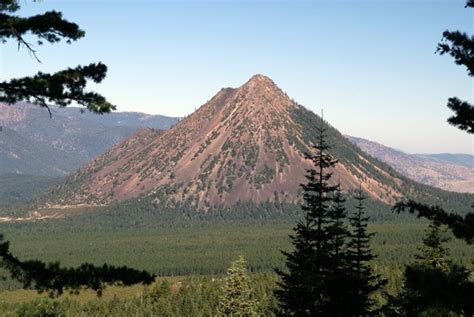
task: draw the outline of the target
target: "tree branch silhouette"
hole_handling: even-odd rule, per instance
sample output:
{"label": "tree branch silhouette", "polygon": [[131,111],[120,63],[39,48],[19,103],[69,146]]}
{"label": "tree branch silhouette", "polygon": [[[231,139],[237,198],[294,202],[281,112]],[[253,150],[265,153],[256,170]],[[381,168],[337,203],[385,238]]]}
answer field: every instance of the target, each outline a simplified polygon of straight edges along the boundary
{"label": "tree branch silhouette", "polygon": [[411,200],[399,202],[393,206],[392,210],[399,213],[406,211],[412,214],[416,214],[420,218],[425,218],[439,224],[446,224],[453,233],[456,238],[465,240],[469,244],[474,244],[474,213],[468,213],[463,218],[460,214],[446,212],[445,210],[438,206],[430,206]]}
{"label": "tree branch silhouette", "polygon": [[37,290],[39,293],[46,292],[52,297],[63,294],[66,289],[73,293],[77,293],[84,288],[93,290],[100,296],[107,284],[111,284],[127,286],[140,283],[147,284],[151,284],[154,280],[156,276],[145,271],[141,271],[122,266],[118,267],[105,264],[101,266],[97,266],[87,263],[82,264],[76,268],[62,268],[58,262],[46,263],[36,260],[21,261],[10,252],[10,244],[0,233],[0,265],[9,271],[11,278],[22,283],[25,289],[31,288]]}
{"label": "tree branch silhouette", "polygon": [[[95,113],[108,113],[117,108],[98,93],[85,91],[87,81],[91,80],[96,83],[100,83],[106,76],[107,66],[100,62],[59,71],[50,75],[40,72],[34,76],[21,78],[0,82],[0,101],[10,104],[16,103],[21,101],[34,103],[46,108],[51,116],[49,104],[65,107],[74,103],[78,104]],[[77,24],[64,19],[61,12],[51,11],[28,17],[22,17],[12,14],[20,9],[19,0],[0,0],[0,40],[3,44],[10,40],[18,42],[18,48],[24,47],[36,60],[40,62],[36,51],[31,43],[27,41],[27,37],[36,38],[36,44],[41,45],[45,42],[53,44],[63,41],[70,43],[84,37],[85,33]]]}

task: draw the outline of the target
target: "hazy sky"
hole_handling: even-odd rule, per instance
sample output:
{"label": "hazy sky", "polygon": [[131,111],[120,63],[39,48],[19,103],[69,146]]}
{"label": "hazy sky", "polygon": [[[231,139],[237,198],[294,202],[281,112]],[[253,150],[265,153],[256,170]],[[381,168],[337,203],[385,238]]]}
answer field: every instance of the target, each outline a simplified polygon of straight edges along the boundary
{"label": "hazy sky", "polygon": [[323,106],[326,119],[343,133],[366,138],[409,152],[454,152],[473,153],[474,139],[445,123],[451,112],[445,107],[448,97],[457,96],[467,100],[473,100],[473,83],[464,68],[455,65],[450,57],[433,54],[444,29],[459,29],[473,34],[473,9],[464,9],[464,1],[451,0],[435,1],[356,1],[209,1],[60,1],[46,0],[39,2],[21,0],[23,16],[54,9],[62,11],[65,17],[79,24],[86,32],[85,38],[71,45],[44,45],[38,49],[42,64],[37,63],[24,49],[18,52],[15,43],[2,45],[0,76],[2,80],[31,74],[39,70],[49,72],[80,64],[101,61],[109,66],[108,78],[101,85],[92,87],[115,103],[120,111],[136,111],[174,116],[182,116],[190,113],[208,100],[222,87],[238,87],[256,73],[268,75],[291,97],[319,114]]}

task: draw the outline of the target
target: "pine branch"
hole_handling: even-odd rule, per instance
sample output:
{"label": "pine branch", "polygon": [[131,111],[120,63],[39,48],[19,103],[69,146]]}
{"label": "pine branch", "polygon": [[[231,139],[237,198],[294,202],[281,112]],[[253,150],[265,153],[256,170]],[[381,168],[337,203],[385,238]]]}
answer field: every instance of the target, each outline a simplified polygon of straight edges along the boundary
{"label": "pine branch", "polygon": [[10,252],[9,247],[9,242],[3,239],[3,235],[0,235],[0,263],[5,269],[9,271],[12,278],[22,283],[24,288],[35,288],[39,293],[48,292],[51,297],[61,295],[66,289],[73,293],[77,293],[82,288],[88,288],[94,290],[100,296],[106,284],[115,284],[127,286],[140,283],[149,284],[154,281],[155,275],[123,266],[119,267],[112,266],[105,264],[102,266],[95,266],[86,262],[77,268],[62,268],[59,263],[45,263],[37,260],[21,261]]}
{"label": "pine branch", "polygon": [[69,69],[50,74],[39,72],[36,76],[13,79],[7,82],[0,82],[0,101],[12,104],[23,101],[39,104],[49,110],[48,102],[63,107],[75,103],[85,107],[91,111],[97,113],[107,113],[117,108],[108,102],[102,95],[92,92],[84,92],[88,79],[96,83],[100,83],[106,76],[107,68],[103,63],[98,63]]}
{"label": "pine branch", "polygon": [[[47,109],[51,117],[49,103],[64,107],[73,103],[77,103],[96,113],[106,113],[115,110],[115,106],[111,104],[101,95],[97,93],[84,91],[88,79],[98,83],[106,77],[107,68],[104,64],[98,63],[68,69],[51,74],[39,73],[32,77],[26,77],[0,82],[0,101],[11,104],[22,101],[35,103]],[[51,11],[28,17],[22,17],[10,14],[20,9],[19,0],[0,0],[0,42],[4,43],[11,39],[18,42],[18,48],[25,47],[36,60],[40,62],[33,45],[26,40],[28,36],[36,39],[38,45],[42,45],[45,41],[53,44],[64,40],[68,43],[84,37],[85,33],[78,25],[63,18],[61,12]]]}
{"label": "pine branch", "polygon": [[443,32],[443,36],[442,41],[438,44],[436,52],[441,55],[450,54],[454,59],[456,64],[460,65],[464,65],[467,69],[469,76],[474,76],[474,36],[470,36],[464,32],[456,31],[449,31],[447,30]]}
{"label": "pine branch", "polygon": [[426,218],[438,224],[446,224],[451,230],[456,238],[465,240],[469,244],[474,244],[474,213],[469,213],[463,217],[457,214],[447,212],[438,206],[430,206],[411,200],[403,202],[399,202],[391,209],[398,213],[407,211],[412,214],[417,214],[417,218]]}
{"label": "pine branch", "polygon": [[[40,45],[45,41],[52,43],[56,43],[64,39],[69,43],[84,37],[85,33],[78,25],[62,18],[62,12],[50,11],[43,14],[27,17],[21,17],[4,13],[0,13],[0,41],[5,42],[10,39],[16,40],[19,46],[25,46],[37,59],[35,50],[32,47],[25,39],[26,35],[30,34],[38,39],[37,43]],[[19,6],[17,1],[7,1],[3,0],[0,6],[0,12],[14,12],[18,10]]]}
{"label": "pine branch", "polygon": [[460,130],[464,130],[468,133],[473,134],[474,132],[474,107],[470,104],[468,102],[462,101],[455,97],[451,97],[453,98],[449,98],[447,105],[455,114],[447,120],[452,125],[460,129]]}

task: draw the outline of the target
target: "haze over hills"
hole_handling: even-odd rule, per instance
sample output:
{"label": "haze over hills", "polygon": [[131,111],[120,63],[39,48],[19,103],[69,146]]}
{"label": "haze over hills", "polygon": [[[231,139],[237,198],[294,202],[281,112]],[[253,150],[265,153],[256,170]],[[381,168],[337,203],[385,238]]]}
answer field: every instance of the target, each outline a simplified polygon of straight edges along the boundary
{"label": "haze over hills", "polygon": [[10,205],[23,202],[31,197],[48,189],[48,187],[59,182],[60,178],[74,171],[142,127],[165,129],[177,122],[178,118],[129,112],[116,112],[104,115],[98,115],[87,112],[81,113],[79,108],[65,108],[54,110],[51,120],[47,110],[34,105],[20,104],[10,106],[0,103],[0,124],[2,128],[0,134],[0,187],[0,206]]}
{"label": "haze over hills", "polygon": [[360,138],[349,136],[345,136],[352,142],[369,154],[392,166],[395,170],[416,181],[450,191],[474,193],[474,156],[465,154],[435,154],[429,155],[413,154],[409,154],[396,150],[375,142]]}
{"label": "haze over hills", "polygon": [[448,163],[458,165],[465,166],[470,168],[474,168],[474,155],[466,154],[438,153],[440,154],[413,154],[419,157],[427,158],[438,162]]}
{"label": "haze over hills", "polygon": [[[149,129],[142,130],[95,159],[54,189],[43,201],[50,205],[70,206],[79,205],[100,205],[142,196],[153,197],[155,203],[171,205],[184,203],[203,208],[219,205],[230,205],[247,201],[257,203],[269,201],[294,202],[299,199],[299,184],[304,181],[305,170],[311,166],[303,154],[311,149],[307,146],[316,140],[317,132],[315,128],[320,125],[320,118],[292,100],[267,77],[257,74],[239,88],[224,88],[195,112],[162,134]],[[328,141],[334,145],[332,152],[340,162],[335,169],[334,182],[339,181],[345,191],[351,192],[361,186],[372,199],[390,204],[403,195],[419,191],[419,185],[400,175],[387,165],[373,158],[354,145],[335,129],[329,126]],[[437,197],[432,193],[426,193],[431,197]]]}
{"label": "haze over hills", "polygon": [[0,124],[2,128],[0,135],[0,174],[9,173],[28,175],[56,177],[67,175],[125,138],[141,127],[147,127],[159,129],[165,129],[177,122],[178,118],[129,112],[116,112],[104,115],[98,115],[87,112],[81,113],[79,108],[64,108],[55,110],[51,119],[45,109],[37,106],[25,104],[18,104],[11,106],[0,103]]}

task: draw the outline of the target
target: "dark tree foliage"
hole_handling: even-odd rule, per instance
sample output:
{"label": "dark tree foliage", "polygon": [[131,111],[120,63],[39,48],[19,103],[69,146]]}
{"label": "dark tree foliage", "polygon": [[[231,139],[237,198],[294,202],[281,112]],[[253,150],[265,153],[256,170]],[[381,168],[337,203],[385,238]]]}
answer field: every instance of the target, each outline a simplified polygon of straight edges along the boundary
{"label": "dark tree foliage", "polygon": [[330,248],[330,253],[333,263],[333,268],[342,271],[346,269],[345,253],[346,239],[349,234],[346,223],[347,213],[345,206],[346,199],[343,196],[341,187],[339,184],[335,190],[332,207],[328,214],[330,221],[328,228]]}
{"label": "dark tree foliage", "polygon": [[418,217],[422,217],[448,226],[452,231],[456,238],[464,240],[470,244],[474,244],[474,213],[469,213],[463,217],[455,213],[451,213],[447,212],[438,206],[430,206],[416,202],[412,200],[409,200],[404,202],[398,202],[392,209],[397,212],[406,211],[412,213],[416,213]]}
{"label": "dark tree foliage", "polygon": [[325,314],[329,316],[355,316],[352,305],[353,289],[352,279],[350,265],[347,254],[347,241],[350,233],[347,227],[347,211],[345,207],[346,200],[343,196],[341,186],[337,185],[333,197],[333,204],[328,214],[329,218],[328,234],[329,250],[331,265],[331,272],[328,276],[327,289],[329,300],[325,309]]}
{"label": "dark tree foliage", "polygon": [[474,312],[474,303],[472,300],[472,295],[474,291],[474,284],[469,280],[470,272],[462,266],[454,264],[447,259],[449,255],[449,250],[442,245],[448,240],[442,237],[442,233],[440,223],[435,221],[431,223],[423,242],[420,255],[417,255],[416,260],[413,264],[407,266],[404,277],[404,288],[398,302],[397,314],[404,316],[418,316],[421,314],[427,314],[439,316],[447,316],[453,313],[462,314],[465,316],[472,316]]}
{"label": "dark tree foliage", "polygon": [[449,98],[447,106],[456,114],[448,119],[448,122],[452,125],[457,127],[462,130],[464,130],[471,134],[474,133],[474,109],[472,105],[465,101],[462,101],[455,97],[451,97],[453,98]]}
{"label": "dark tree foliage", "polygon": [[[470,77],[474,76],[474,36],[458,31],[447,31],[449,30],[443,32],[442,42],[438,44],[437,51],[440,55],[449,54],[454,58],[456,64],[465,66]],[[462,101],[455,97],[449,98],[448,106],[454,113],[454,115],[448,119],[448,122],[454,126],[469,133],[474,133],[474,107],[469,103],[465,101]],[[466,7],[474,7],[474,2],[470,0],[466,2]]]}
{"label": "dark tree foliage", "polygon": [[[79,66],[51,74],[47,74],[40,72],[34,76],[14,79],[7,81],[0,82],[0,102],[5,102],[11,104],[21,101],[35,103],[50,110],[49,103],[62,107],[75,103],[83,106],[92,112],[105,113],[115,109],[114,105],[110,104],[104,97],[97,93],[84,91],[88,80],[99,83],[106,77],[107,66],[99,62],[84,66]],[[0,0],[0,40],[4,43],[10,40],[16,41],[19,47],[25,47],[31,55],[39,61],[33,45],[27,41],[28,37],[36,38],[38,46],[48,42],[53,44],[64,40],[69,43],[83,37],[85,33],[77,24],[70,22],[63,18],[60,12],[52,11],[28,17],[22,17],[12,14],[20,9],[19,0]]]}
{"label": "dark tree foliage", "polygon": [[356,195],[357,205],[353,214],[348,217],[352,230],[348,244],[347,254],[348,270],[349,277],[348,282],[350,290],[350,304],[352,316],[364,316],[375,313],[372,310],[375,303],[372,297],[374,293],[380,290],[388,282],[382,279],[380,275],[374,273],[369,263],[376,258],[371,249],[370,242],[375,233],[369,233],[367,228],[369,219],[365,211],[364,201],[366,198],[363,194],[362,189],[359,189]]}
{"label": "dark tree foliage", "polygon": [[287,316],[313,316],[325,314],[329,300],[328,288],[329,278],[333,271],[331,256],[330,231],[329,233],[330,219],[329,215],[331,207],[332,195],[338,186],[331,186],[327,183],[333,174],[327,170],[335,166],[336,160],[326,152],[330,148],[326,140],[326,127],[321,119],[321,127],[317,128],[319,135],[317,144],[313,146],[315,152],[313,155],[307,154],[307,158],[312,161],[314,168],[307,170],[307,183],[301,185],[303,192],[303,203],[302,208],[305,212],[305,217],[303,221],[298,222],[294,229],[295,233],[291,238],[294,248],[293,252],[282,252],[286,257],[287,272],[276,270],[281,279],[275,294],[280,304],[278,315]]}
{"label": "dark tree foliage", "polygon": [[120,267],[111,266],[106,264],[102,266],[95,266],[89,263],[85,263],[76,268],[62,268],[59,263],[45,263],[36,260],[22,261],[10,253],[9,245],[9,241],[4,240],[2,235],[0,235],[0,266],[8,270],[12,278],[22,283],[24,288],[35,288],[39,293],[48,292],[51,297],[62,294],[64,290],[68,290],[73,293],[77,293],[82,288],[86,288],[94,290],[100,296],[107,283],[128,286],[139,283],[148,284],[152,283],[156,276],[147,272],[128,268],[124,266]]}

